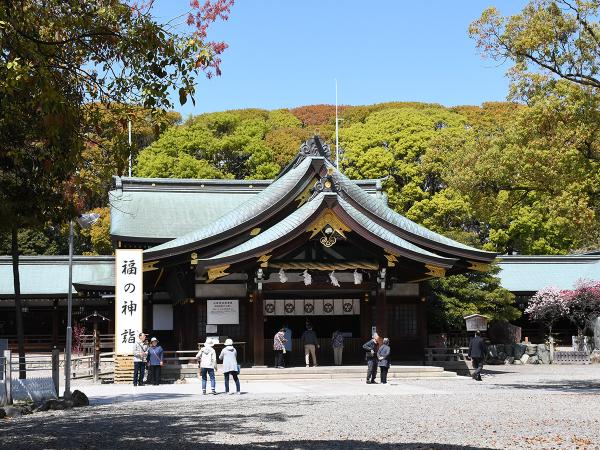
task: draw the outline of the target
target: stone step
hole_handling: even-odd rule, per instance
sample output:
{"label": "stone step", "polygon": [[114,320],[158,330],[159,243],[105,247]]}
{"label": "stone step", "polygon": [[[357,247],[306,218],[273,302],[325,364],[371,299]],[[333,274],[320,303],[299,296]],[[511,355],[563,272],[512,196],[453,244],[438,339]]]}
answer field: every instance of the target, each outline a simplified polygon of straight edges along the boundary
{"label": "stone step", "polygon": [[[340,367],[330,366],[320,366],[316,367],[298,367],[281,369],[258,367],[246,368],[242,368],[241,375],[244,379],[251,380],[289,380],[312,379],[337,379],[364,378],[366,375],[366,366],[344,366]],[[428,366],[392,366],[388,373],[388,378],[453,378],[458,375],[454,372],[446,372],[442,367]],[[197,368],[194,366],[187,366],[166,367],[163,370],[163,378],[197,377]],[[218,374],[223,373],[219,369]]]}
{"label": "stone step", "polygon": [[[292,380],[329,379],[333,380],[340,379],[364,379],[364,374],[361,378],[356,374],[343,373],[333,374],[317,374],[311,375],[299,373],[295,374],[267,374],[261,375],[251,374],[249,375],[242,372],[240,375],[244,380]],[[450,372],[429,373],[425,372],[403,372],[405,373],[388,374],[388,379],[429,379],[452,378],[456,378],[457,377],[456,373]]]}

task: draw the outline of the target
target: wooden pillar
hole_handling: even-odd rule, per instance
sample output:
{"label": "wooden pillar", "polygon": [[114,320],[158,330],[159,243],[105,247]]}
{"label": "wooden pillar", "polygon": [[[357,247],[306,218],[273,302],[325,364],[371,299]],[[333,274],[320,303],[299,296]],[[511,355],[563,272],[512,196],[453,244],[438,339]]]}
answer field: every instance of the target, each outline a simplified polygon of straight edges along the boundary
{"label": "wooden pillar", "polygon": [[264,318],[263,295],[262,291],[256,290],[254,293],[253,309],[254,314],[253,327],[253,366],[265,366],[264,349]]}
{"label": "wooden pillar", "polygon": [[418,332],[420,344],[423,349],[428,346],[428,335],[427,312],[427,292],[424,288],[423,284],[419,282],[419,298],[417,301],[418,327]]}
{"label": "wooden pillar", "polygon": [[190,342],[189,348],[195,351],[198,347],[197,345],[199,340],[198,335],[198,304],[195,299],[194,302],[190,304],[189,312],[190,318]]}
{"label": "wooden pillar", "polygon": [[52,343],[53,347],[59,348],[59,311],[58,300],[53,300],[52,319]]}
{"label": "wooden pillar", "polygon": [[244,339],[246,342],[246,347],[244,353],[244,359],[243,363],[246,364],[252,359],[253,360],[254,344],[254,310],[255,295],[254,292],[247,292],[246,299],[247,303],[245,320],[246,322],[246,331]]}
{"label": "wooden pillar", "polygon": [[[153,305],[151,301],[144,298],[143,299],[142,328],[146,333],[153,333]],[[152,336],[147,337],[150,339]]]}
{"label": "wooden pillar", "polygon": [[372,303],[370,303],[374,300],[370,298],[370,292],[366,292],[365,296],[361,302],[360,321],[361,339],[365,342],[371,338],[372,314]]}
{"label": "wooden pillar", "polygon": [[389,336],[388,335],[387,304],[387,300],[385,288],[378,287],[377,291],[376,308],[376,323],[377,331],[381,338]]}

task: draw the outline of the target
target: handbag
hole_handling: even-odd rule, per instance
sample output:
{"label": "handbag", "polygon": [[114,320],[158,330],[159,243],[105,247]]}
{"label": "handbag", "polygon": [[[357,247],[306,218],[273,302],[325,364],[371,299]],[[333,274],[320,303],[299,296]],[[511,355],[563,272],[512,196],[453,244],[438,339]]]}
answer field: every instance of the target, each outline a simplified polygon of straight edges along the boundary
{"label": "handbag", "polygon": [[237,365],[237,369],[238,375],[241,371],[241,367],[238,363]]}

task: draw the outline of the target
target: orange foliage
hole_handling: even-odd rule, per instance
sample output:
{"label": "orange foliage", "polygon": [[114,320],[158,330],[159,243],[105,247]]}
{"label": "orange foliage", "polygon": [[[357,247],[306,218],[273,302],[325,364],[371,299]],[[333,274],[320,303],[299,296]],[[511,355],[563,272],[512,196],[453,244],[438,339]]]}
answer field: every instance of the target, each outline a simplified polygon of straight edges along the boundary
{"label": "orange foliage", "polygon": [[[308,105],[290,109],[290,112],[300,120],[304,127],[330,124],[335,125],[335,105],[323,104],[318,105]],[[348,106],[338,106],[338,114],[340,115]]]}

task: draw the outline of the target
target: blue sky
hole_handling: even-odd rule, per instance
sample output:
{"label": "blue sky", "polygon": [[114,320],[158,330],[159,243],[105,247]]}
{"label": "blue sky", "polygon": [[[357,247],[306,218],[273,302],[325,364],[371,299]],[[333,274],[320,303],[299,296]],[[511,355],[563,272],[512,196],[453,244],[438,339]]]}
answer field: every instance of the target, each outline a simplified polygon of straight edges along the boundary
{"label": "blue sky", "polygon": [[[222,76],[211,79],[199,78],[195,107],[190,103],[175,108],[185,116],[206,112],[253,107],[269,109],[335,102],[334,78],[338,79],[340,104],[369,104],[387,101],[419,101],[440,103],[446,105],[474,104],[505,99],[508,87],[505,71],[507,67],[481,58],[467,32],[468,26],[491,2],[478,0],[460,1],[406,1],[262,0],[236,0],[229,21],[215,25],[209,34],[212,39],[226,41],[230,46],[223,55]],[[158,0],[155,11],[160,19],[170,19],[188,10],[189,0]],[[525,1],[496,1],[492,4],[504,14],[514,14],[522,8]]]}

